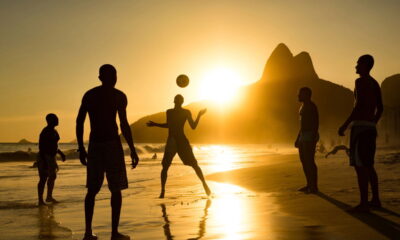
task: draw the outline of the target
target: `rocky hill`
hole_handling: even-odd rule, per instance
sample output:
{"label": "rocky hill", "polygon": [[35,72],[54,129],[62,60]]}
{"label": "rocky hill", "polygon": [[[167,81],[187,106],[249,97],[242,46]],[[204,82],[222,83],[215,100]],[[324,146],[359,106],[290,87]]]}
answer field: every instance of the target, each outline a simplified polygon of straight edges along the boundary
{"label": "rocky hill", "polygon": [[[299,87],[308,86],[313,90],[313,99],[319,108],[320,118],[320,132],[323,139],[337,138],[337,129],[351,111],[353,104],[353,95],[351,90],[326,80],[320,79],[315,71],[310,55],[305,51],[294,56],[285,44],[279,44],[272,53],[268,59],[260,79],[255,83],[242,88],[242,99],[234,108],[222,110],[210,102],[200,102],[189,104],[186,108],[190,109],[195,117],[199,108],[208,107],[208,112],[201,120],[199,126],[195,131],[189,129],[185,130],[191,142],[204,143],[292,143],[297,134],[299,126],[299,120],[298,112],[300,105],[296,98]],[[144,124],[150,119],[157,122],[165,122],[165,112],[160,112],[140,119],[131,125],[136,142],[165,142],[168,130],[157,128],[149,128]]]}

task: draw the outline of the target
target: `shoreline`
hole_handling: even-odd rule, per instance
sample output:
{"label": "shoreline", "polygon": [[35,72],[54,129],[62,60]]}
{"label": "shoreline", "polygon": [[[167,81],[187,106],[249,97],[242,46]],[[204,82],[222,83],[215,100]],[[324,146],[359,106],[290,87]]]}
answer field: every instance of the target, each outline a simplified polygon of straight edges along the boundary
{"label": "shoreline", "polygon": [[380,190],[383,205],[383,209],[372,209],[371,213],[363,214],[359,213],[351,214],[345,210],[358,203],[358,190],[354,170],[349,166],[345,156],[340,154],[327,159],[320,156],[316,158],[319,174],[319,194],[306,194],[296,191],[305,184],[305,179],[298,156],[294,154],[275,157],[282,160],[278,163],[257,167],[244,168],[230,171],[211,174],[206,176],[207,180],[234,184],[259,193],[267,193],[276,198],[281,210],[294,218],[302,219],[302,227],[306,228],[321,229],[330,236],[336,236],[340,239],[397,239],[400,235],[400,205],[398,200],[400,196],[399,187],[394,185],[399,179],[399,169],[392,168],[382,161],[386,153],[378,153],[376,166],[380,180]]}
{"label": "shoreline", "polygon": [[[123,191],[123,202],[121,215],[120,230],[135,239],[271,239],[296,239],[300,240],[319,239],[392,239],[399,234],[400,218],[400,186],[396,185],[400,177],[399,160],[386,151],[377,155],[377,170],[380,178],[383,207],[380,211],[373,210],[370,215],[351,215],[344,211],[348,206],[357,204],[358,192],[354,170],[350,167],[344,154],[338,154],[327,159],[317,156],[320,178],[319,184],[322,195],[307,195],[296,191],[305,181],[297,154],[281,154],[242,156],[242,166],[236,169],[212,173],[216,168],[207,168],[207,157],[199,162],[204,171],[208,183],[213,193],[211,197],[206,196],[200,182],[191,168],[179,164],[173,165],[170,169],[165,199],[158,199],[159,189],[159,172],[162,167],[158,164],[147,164],[133,171],[128,169],[129,189]],[[19,195],[12,197],[1,211],[3,215],[1,231],[4,235],[14,239],[35,240],[44,237],[51,239],[82,239],[84,227],[83,201],[86,191],[84,184],[85,169],[76,162],[64,163],[54,196],[61,202],[41,211],[33,204],[36,182],[26,181],[37,175],[35,170],[27,170],[17,183],[12,176],[3,179],[3,185],[19,186]],[[93,226],[94,232],[102,239],[108,239],[110,235],[110,193],[105,185],[97,197]],[[5,164],[12,175],[16,169],[24,169],[26,165],[14,167],[10,164]],[[17,231],[24,227],[24,223],[29,223],[29,227],[24,231]]]}

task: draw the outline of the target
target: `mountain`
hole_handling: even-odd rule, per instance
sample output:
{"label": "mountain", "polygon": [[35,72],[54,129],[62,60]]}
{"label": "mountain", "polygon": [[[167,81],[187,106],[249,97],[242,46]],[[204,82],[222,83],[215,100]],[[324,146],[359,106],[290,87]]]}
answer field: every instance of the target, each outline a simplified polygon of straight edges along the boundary
{"label": "mountain", "polygon": [[384,110],[381,121],[379,123],[379,132],[382,137],[383,135],[384,143],[385,145],[394,146],[400,146],[400,84],[400,74],[396,74],[385,79],[382,83],[381,88],[384,107]]}
{"label": "mountain", "polygon": [[24,139],[22,139],[16,143],[21,144],[29,144],[33,142],[28,141],[30,140]]}
{"label": "mountain", "polygon": [[383,101],[384,105],[388,107],[400,107],[400,74],[396,74],[386,78],[382,83],[381,86]]}
{"label": "mountain", "polygon": [[[300,105],[297,99],[297,95],[299,88],[306,86],[311,88],[313,92],[312,98],[319,108],[320,120],[320,132],[322,138],[332,141],[337,138],[337,129],[351,111],[353,104],[353,94],[349,89],[319,78],[314,68],[310,55],[305,51],[294,56],[285,44],[281,43],[277,46],[268,59],[260,80],[253,84],[243,87],[241,99],[239,103],[229,109],[221,109],[209,102],[200,102],[189,104],[186,108],[191,109],[194,118],[201,107],[208,107],[208,112],[202,118],[198,127],[195,131],[186,128],[186,132],[191,142],[204,143],[292,143],[297,135],[299,127],[299,117],[298,113]],[[136,142],[165,142],[168,130],[157,128],[148,128],[145,124],[149,119],[158,122],[165,122],[165,112],[160,112],[140,119],[131,125],[134,136]]]}

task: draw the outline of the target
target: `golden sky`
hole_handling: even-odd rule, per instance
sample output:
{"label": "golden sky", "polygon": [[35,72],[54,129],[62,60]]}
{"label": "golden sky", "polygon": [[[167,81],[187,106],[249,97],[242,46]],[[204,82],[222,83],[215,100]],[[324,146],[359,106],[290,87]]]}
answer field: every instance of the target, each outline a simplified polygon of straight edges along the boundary
{"label": "golden sky", "polygon": [[[24,138],[37,142],[38,135],[45,124],[44,117],[49,112],[56,113],[60,119],[59,133],[63,142],[74,140],[75,119],[82,95],[89,89],[101,83],[97,80],[99,66],[105,63],[113,64],[119,73],[117,87],[128,95],[128,115],[130,123],[145,115],[162,111],[173,106],[173,97],[178,93],[183,94],[187,103],[201,99],[203,95],[199,89],[209,73],[217,69],[228,69],[244,84],[258,81],[267,58],[276,45],[283,41],[295,55],[302,51],[310,52],[316,71],[321,78],[352,88],[355,77],[354,68],[358,56],[368,53],[375,57],[376,63],[372,75],[380,82],[386,77],[400,72],[400,1],[260,1],[242,0],[220,1],[216,0],[188,1],[149,0],[133,1],[15,1],[0,1],[0,142],[12,142]],[[182,73],[188,74],[192,83],[182,90],[175,85],[175,77]]]}

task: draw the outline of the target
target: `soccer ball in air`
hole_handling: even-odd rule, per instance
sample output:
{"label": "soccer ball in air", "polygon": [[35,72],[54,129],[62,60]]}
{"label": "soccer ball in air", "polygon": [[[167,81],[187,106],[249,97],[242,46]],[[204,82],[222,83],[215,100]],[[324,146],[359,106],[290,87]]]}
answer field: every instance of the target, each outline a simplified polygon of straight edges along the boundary
{"label": "soccer ball in air", "polygon": [[187,75],[183,74],[182,74],[178,76],[176,80],[177,85],[182,88],[186,87],[186,85],[187,87],[189,83],[189,79]]}

